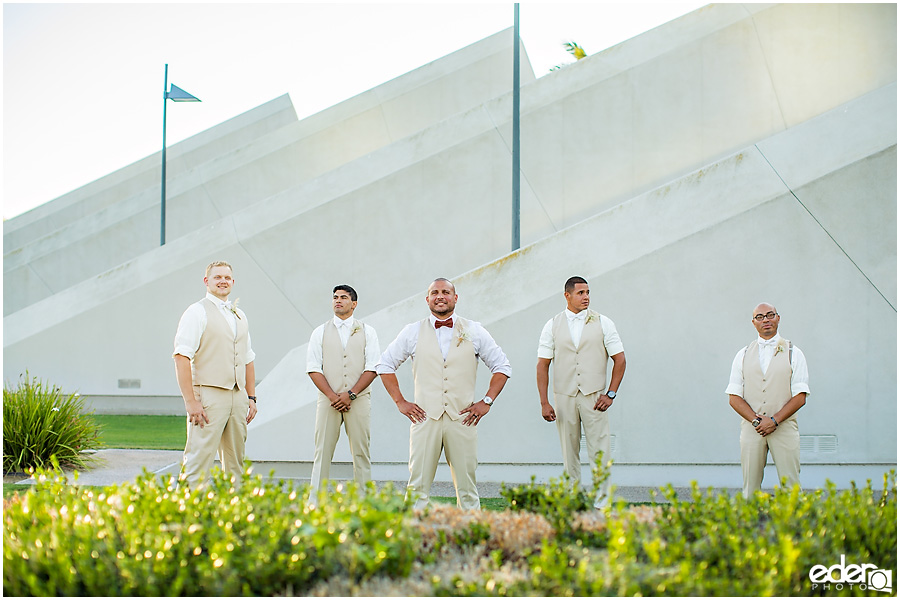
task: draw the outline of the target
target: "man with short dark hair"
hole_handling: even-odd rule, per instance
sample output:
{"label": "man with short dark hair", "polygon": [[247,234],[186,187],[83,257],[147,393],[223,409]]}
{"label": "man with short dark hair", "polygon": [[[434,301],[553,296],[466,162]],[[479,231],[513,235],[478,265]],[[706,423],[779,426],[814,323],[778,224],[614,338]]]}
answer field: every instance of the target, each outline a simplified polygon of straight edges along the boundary
{"label": "man with short dark hair", "polygon": [[[581,478],[580,445],[583,427],[589,457],[593,460],[599,451],[603,452],[604,462],[610,459],[610,446],[608,410],[615,399],[626,368],[624,349],[613,321],[590,309],[590,291],[587,280],[575,275],[567,280],[564,287],[566,309],[548,321],[541,332],[538,351],[537,384],[543,418],[549,422],[556,421],[561,444],[565,471],[573,481],[579,482]],[[548,397],[550,362],[554,365],[553,373],[554,409]],[[597,506],[608,502],[609,479],[600,490]],[[612,373],[607,387],[607,366],[610,359],[613,363]]]}
{"label": "man with short dark hair", "polygon": [[379,343],[374,328],[355,319],[353,315],[358,303],[358,293],[348,285],[337,285],[333,290],[332,302],[333,318],[316,328],[311,335],[307,352],[307,372],[319,392],[316,411],[315,452],[311,481],[313,501],[323,481],[329,479],[331,465],[342,423],[348,438],[353,462],[354,479],[360,486],[371,480],[370,442],[371,384],[375,377],[375,366],[380,355]]}
{"label": "man with short dark hair", "polygon": [[187,438],[180,478],[192,485],[198,484],[210,469],[218,450],[223,470],[237,476],[242,474],[247,427],[256,414],[254,353],[251,347],[247,317],[228,297],[235,283],[230,264],[218,260],[208,266],[203,280],[207,290],[206,298],[188,307],[179,321],[174,343],[176,378],[184,401],[187,414]]}
{"label": "man with short dark hair", "polygon": [[[416,496],[415,509],[427,506],[441,451],[446,457],[457,493],[457,506],[463,509],[480,509],[480,501],[475,478],[477,463],[477,425],[488,412],[511,374],[511,368],[507,357],[482,325],[455,315],[454,311],[458,298],[454,285],[448,279],[438,278],[428,287],[426,299],[431,314],[425,319],[407,325],[383,353],[376,370],[399,411],[411,421],[408,494]],[[414,402],[407,402],[401,392],[395,370],[409,357],[413,357]],[[481,400],[475,401],[477,359],[482,360],[492,373],[487,392]]]}
{"label": "man with short dark hair", "polygon": [[758,338],[739,351],[733,361],[729,383],[726,389],[730,405],[742,418],[740,439],[744,497],[748,498],[761,488],[768,451],[771,452],[780,480],[785,480],[788,486],[799,485],[799,431],[795,413],[805,405],[809,390],[809,378],[806,360],[801,350],[778,334],[780,318],[774,305],[761,302],[753,311],[751,321],[758,333]]}

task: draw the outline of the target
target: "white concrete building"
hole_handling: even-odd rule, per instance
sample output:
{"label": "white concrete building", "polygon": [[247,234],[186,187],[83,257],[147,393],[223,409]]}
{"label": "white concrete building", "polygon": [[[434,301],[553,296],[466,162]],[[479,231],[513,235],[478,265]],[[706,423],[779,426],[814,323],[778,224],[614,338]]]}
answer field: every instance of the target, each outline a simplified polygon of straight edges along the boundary
{"label": "white concrete building", "polygon": [[[312,329],[329,318],[331,287],[348,282],[361,293],[357,316],[375,326],[384,347],[406,322],[425,316],[424,289],[438,275],[456,281],[460,314],[484,323],[513,361],[513,377],[479,431],[479,479],[512,482],[560,474],[561,457],[555,427],[542,422],[534,379],[537,338],[544,321],[563,308],[562,285],[568,276],[579,273],[591,282],[594,308],[614,319],[625,344],[628,368],[611,416],[616,484],[740,485],[738,421],[724,393],[732,357],[756,335],[747,316],[759,301],[773,302],[782,314],[781,332],[802,348],[810,363],[812,395],[800,415],[804,485],[874,478],[897,464],[896,376],[896,5],[725,5],[700,10],[539,79],[522,61],[522,249],[510,254],[512,31],[500,33],[299,122],[284,96],[169,149],[169,244],[157,248],[159,156],[149,157],[4,224],[4,376],[8,382],[25,370],[95,399],[129,397],[138,411],[179,404],[170,354],[175,325],[186,305],[202,296],[202,269],[214,258],[231,261],[257,353],[260,412],[250,429],[247,452],[253,460],[276,463],[281,472],[303,473],[312,461],[315,393],[305,373],[305,346]],[[376,381],[373,403],[373,476],[405,479],[409,426]],[[402,368],[401,385],[410,390],[409,367]],[[335,459],[350,462],[345,441]]]}

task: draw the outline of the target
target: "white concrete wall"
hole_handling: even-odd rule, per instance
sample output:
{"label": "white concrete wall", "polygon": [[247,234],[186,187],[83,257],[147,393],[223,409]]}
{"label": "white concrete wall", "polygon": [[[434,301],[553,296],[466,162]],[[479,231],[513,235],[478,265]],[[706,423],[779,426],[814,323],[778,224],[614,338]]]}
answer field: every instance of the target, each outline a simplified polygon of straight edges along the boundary
{"label": "white concrete wall", "polygon": [[[616,440],[613,458],[625,469],[630,484],[656,485],[662,471],[684,481],[704,475],[706,484],[739,484],[738,420],[723,393],[734,354],[756,336],[748,316],[758,301],[772,301],[782,315],[782,333],[802,348],[810,363],[812,396],[800,415],[801,434],[837,436],[836,453],[804,453],[804,464],[847,465],[852,470],[833,468],[833,476],[868,473],[866,465],[896,465],[896,87],[891,86],[777,135],[455,279],[460,297],[458,313],[485,324],[510,357],[515,374],[480,428],[479,462],[487,473],[512,474],[503,463],[532,465],[532,472],[555,472],[561,459],[555,428],[541,420],[534,378],[537,337],[544,322],[564,307],[561,284],[572,274],[583,274],[591,282],[593,307],[614,319],[625,345],[628,368],[610,419]],[[305,344],[291,351],[257,388],[265,409],[251,425],[247,452],[261,461],[312,461],[316,393],[305,372]],[[381,476],[401,476],[408,454],[408,425],[377,381],[373,399],[372,455]],[[377,329],[385,346],[404,324],[425,315],[424,288],[435,273],[424,276],[419,294],[363,318]],[[401,388],[412,390],[409,366],[400,369]],[[341,442],[335,460],[350,460],[346,442]],[[855,389],[853,410],[847,410],[846,389]],[[861,353],[836,351],[836,347],[866,348]],[[692,465],[674,473],[663,465]],[[480,389],[487,387],[487,372],[482,367]]]}
{"label": "white concrete wall", "polygon": [[[255,109],[238,119],[241,128],[230,122],[214,128],[218,135],[205,132],[172,147],[168,154],[167,215],[167,238],[169,242],[278,193],[312,179],[419,130],[510,90],[511,85],[512,33],[506,30],[298,122],[287,96]],[[5,316],[153,249],[159,244],[159,157],[158,153],[105,178],[120,182],[98,191],[99,185],[88,186],[92,191],[85,202],[74,202],[88,193],[81,190],[50,203],[39,220],[32,210],[4,238],[4,312]],[[533,81],[534,77],[526,54],[521,66],[523,82]],[[279,117],[273,126],[272,113]]]}
{"label": "white concrete wall", "polygon": [[[301,352],[312,328],[330,317],[330,290],[337,282],[351,283],[361,293],[359,314],[370,316],[386,345],[403,323],[424,315],[421,293],[434,276],[459,277],[460,314],[484,321],[514,360],[514,378],[483,430],[481,460],[487,464],[528,461],[548,465],[560,460],[554,431],[538,421],[532,376],[535,338],[544,320],[562,308],[561,283],[575,271],[592,280],[595,306],[618,322],[630,361],[616,422],[616,458],[646,473],[655,462],[734,461],[725,431],[734,420],[721,402],[729,358],[753,336],[744,314],[764,295],[783,311],[782,329],[822,366],[824,403],[839,372],[859,395],[865,410],[842,420],[836,461],[897,462],[882,440],[895,447],[895,399],[896,261],[896,5],[713,5],[523,86],[523,250],[508,257],[510,222],[510,95],[472,91],[473,106],[442,118],[401,106],[404,93],[418,107],[461,86],[462,64],[479,64],[498,49],[477,44],[464,50],[459,69],[442,70],[440,60],[416,72],[421,79],[390,82],[374,97],[357,97],[334,108],[333,117],[314,116],[246,144],[257,164],[242,175],[279,178],[302,153],[274,149],[331,129],[339,143],[331,148],[324,133],[315,142],[332,161],[318,174],[243,207],[238,195],[217,197],[218,220],[6,315],[4,319],[4,375],[9,381],[25,370],[87,395],[148,397],[177,395],[170,355],[175,324],[187,304],[202,296],[202,270],[210,260],[223,258],[235,265],[236,291],[251,320],[263,410],[250,436],[253,458],[302,460],[311,447],[312,415],[306,375],[291,357]],[[405,426],[383,396],[374,413],[375,459],[403,470]],[[835,305],[864,323],[850,340],[867,362],[834,364],[820,325]],[[672,445],[671,406],[707,413],[725,429]],[[215,170],[222,186],[241,189],[241,162],[226,154],[185,171]],[[675,371],[665,361],[692,321],[675,318],[686,306],[699,312],[690,346],[676,349],[697,361]],[[374,145],[343,162],[335,148],[356,135]],[[496,84],[502,59],[488,60],[473,86]],[[534,331],[514,331],[505,312],[520,316]],[[660,431],[648,444],[638,416]],[[141,379],[140,389],[119,389],[119,379]],[[760,272],[757,257],[784,262]]]}

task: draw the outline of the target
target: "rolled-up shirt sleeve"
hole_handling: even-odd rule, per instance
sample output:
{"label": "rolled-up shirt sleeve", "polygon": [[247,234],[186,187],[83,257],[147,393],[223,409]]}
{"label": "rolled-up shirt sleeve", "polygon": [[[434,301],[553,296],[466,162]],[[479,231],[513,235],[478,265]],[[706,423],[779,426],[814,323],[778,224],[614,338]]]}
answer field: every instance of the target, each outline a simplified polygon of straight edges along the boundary
{"label": "rolled-up shirt sleeve", "polygon": [[800,393],[806,393],[808,396],[810,392],[809,383],[809,378],[807,362],[804,355],[800,349],[795,346],[792,353],[792,361],[791,392],[793,397]]}
{"label": "rolled-up shirt sleeve", "polygon": [[192,360],[199,346],[200,340],[206,325],[206,314],[204,308],[198,302],[191,305],[186,309],[181,318],[178,325],[174,341],[174,348],[173,357],[176,355],[183,355]]}
{"label": "rolled-up shirt sleeve", "polygon": [[307,349],[307,361],[306,372],[311,373],[315,372],[319,373],[323,373],[323,360],[322,345],[324,333],[324,325],[321,325],[314,329],[310,337]]}
{"label": "rolled-up shirt sleeve", "polygon": [[624,352],[624,346],[621,341],[614,322],[606,316],[601,315],[601,323],[604,334],[604,344],[607,354],[611,356]]}
{"label": "rolled-up shirt sleeve", "polygon": [[366,344],[365,353],[365,371],[375,371],[377,365],[381,357],[380,345],[378,339],[376,330],[371,325],[365,325]]}
{"label": "rolled-up shirt sleeve", "polygon": [[742,398],[744,393],[743,388],[743,362],[746,348],[742,348],[736,355],[733,361],[729,381],[725,391],[726,394],[738,396]]}
{"label": "rolled-up shirt sleeve", "polygon": [[378,375],[395,373],[398,367],[408,358],[414,354],[420,324],[416,322],[404,327],[398,335],[388,346],[381,355],[378,362],[375,367],[375,371]]}
{"label": "rolled-up shirt sleeve", "polygon": [[555,351],[555,344],[552,331],[552,318],[544,325],[540,335],[537,356],[541,359],[553,359]]}
{"label": "rolled-up shirt sleeve", "polygon": [[476,353],[492,373],[501,373],[511,378],[511,366],[507,357],[501,348],[483,326],[477,322],[471,322],[473,331],[473,344]]}

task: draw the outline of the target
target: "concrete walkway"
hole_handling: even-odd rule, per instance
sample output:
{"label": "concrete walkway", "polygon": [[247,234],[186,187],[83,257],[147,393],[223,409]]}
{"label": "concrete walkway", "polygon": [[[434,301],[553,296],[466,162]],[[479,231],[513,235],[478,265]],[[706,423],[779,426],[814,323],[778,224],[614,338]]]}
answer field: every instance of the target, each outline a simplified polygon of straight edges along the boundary
{"label": "concrete walkway", "polygon": [[[145,469],[156,475],[175,474],[179,473],[182,456],[182,451],[148,450],[103,449],[96,452],[94,465],[91,469],[78,473],[77,484],[89,486],[102,486],[125,483],[135,480]],[[630,486],[616,488],[614,495],[616,499],[621,498],[629,502],[651,502],[650,491],[655,488]],[[483,498],[500,498],[501,483],[497,482],[478,482],[479,495]],[[456,496],[452,482],[444,481],[435,481],[432,488],[432,496]],[[29,484],[35,481],[30,478],[18,478],[7,476],[3,479],[7,483],[16,483]],[[276,470],[276,477],[301,483],[308,483],[310,479],[303,477],[289,477],[279,476]],[[676,488],[680,498],[689,497],[690,488]],[[405,489],[407,481],[393,481],[394,486],[399,489]],[[662,501],[662,495],[657,493],[657,501]],[[379,486],[387,482],[378,480]],[[740,491],[728,489],[732,494]]]}

